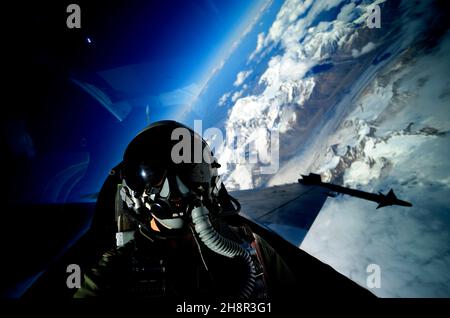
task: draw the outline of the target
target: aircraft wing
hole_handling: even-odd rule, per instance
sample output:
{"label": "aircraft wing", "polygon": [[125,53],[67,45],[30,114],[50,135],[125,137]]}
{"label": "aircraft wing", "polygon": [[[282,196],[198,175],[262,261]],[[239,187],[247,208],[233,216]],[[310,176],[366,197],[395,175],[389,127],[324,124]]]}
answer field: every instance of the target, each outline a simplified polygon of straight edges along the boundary
{"label": "aircraft wing", "polygon": [[319,186],[296,183],[260,189],[242,190],[229,193],[241,203],[241,214],[245,217],[268,229],[273,231],[289,242],[296,246],[300,245],[321,209],[328,195],[329,191]]}

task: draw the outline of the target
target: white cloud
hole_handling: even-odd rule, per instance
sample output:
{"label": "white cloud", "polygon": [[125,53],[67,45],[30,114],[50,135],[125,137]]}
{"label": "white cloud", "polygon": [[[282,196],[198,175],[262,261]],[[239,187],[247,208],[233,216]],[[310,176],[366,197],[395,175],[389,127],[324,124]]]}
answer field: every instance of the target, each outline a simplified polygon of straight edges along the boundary
{"label": "white cloud", "polygon": [[[308,71],[314,66],[330,56],[334,52],[337,42],[353,30],[341,21],[320,23],[316,28],[307,29],[320,13],[324,10],[328,10],[338,5],[340,1],[323,2],[303,1],[286,1],[269,30],[266,38],[261,32],[258,37],[257,50],[251,54],[264,54],[270,50],[270,43],[280,43],[281,49],[280,54],[271,58],[266,69],[262,74],[258,82],[265,89],[258,95],[252,95],[236,99],[242,92],[237,92],[233,97],[234,105],[230,110],[226,125],[227,136],[250,136],[259,128],[278,131],[282,133],[289,131],[296,120],[298,111],[310,97],[315,85],[315,79],[312,77],[304,78]],[[226,163],[233,152],[225,149],[222,157],[217,156]],[[239,74],[235,84],[242,84],[245,73],[244,71]],[[233,166],[224,171],[226,176],[233,171]],[[233,185],[239,188],[241,187],[234,180]],[[253,169],[253,166],[246,165],[245,169]],[[244,182],[242,186],[249,186],[250,182]],[[302,44],[298,41],[304,37]]]}
{"label": "white cloud", "polygon": [[[371,290],[380,297],[448,297],[449,293],[450,279],[448,268],[450,264],[450,253],[447,242],[450,238],[445,225],[446,220],[441,210],[433,213],[427,208],[415,207],[410,209],[399,207],[386,207],[377,211],[374,203],[352,198],[343,197],[339,198],[328,199],[302,244],[301,248],[326,263],[331,265],[338,271],[365,287],[367,278],[366,268],[370,264],[376,264],[380,266],[381,274],[381,288]],[[423,200],[432,199],[428,195],[430,188],[416,188],[426,193],[410,198],[414,203]],[[448,194],[448,190],[442,190],[438,192],[443,195]]]}
{"label": "white cloud", "polygon": [[245,28],[243,33],[242,35],[243,37],[250,33],[254,26],[260,19],[260,18],[265,12],[273,3],[273,0],[268,0],[261,6],[256,14],[255,14],[253,19],[249,25]]}
{"label": "white cloud", "polygon": [[178,119],[181,120],[185,116],[191,111],[193,106],[208,88],[211,80],[218,74],[232,54],[233,54],[242,41],[248,34],[259,20],[264,13],[272,4],[273,0],[267,0],[259,6],[257,11],[253,17],[248,23],[241,34],[233,41],[229,47],[221,57],[217,64],[211,70],[204,79],[198,94],[192,100],[180,114]]}
{"label": "white cloud", "polygon": [[[284,75],[279,72],[279,68],[272,69],[275,75],[267,75],[262,77],[261,81],[265,82],[266,87],[264,91],[261,95],[251,95],[237,99],[230,110],[226,124],[226,135],[228,140],[233,140],[236,138],[240,141],[236,150],[230,142],[220,153],[216,153],[220,163],[223,164],[223,168],[220,172],[223,176],[227,187],[231,189],[244,189],[254,187],[252,172],[256,167],[255,164],[240,164],[229,166],[225,163],[236,162],[232,158],[237,153],[245,152],[245,148],[252,136],[254,142],[259,145],[260,149],[271,149],[270,145],[271,139],[266,137],[270,134],[258,134],[261,128],[267,131],[277,131],[283,133],[289,130],[295,121],[296,117],[294,104],[299,107],[309,98],[315,85],[314,78],[309,78],[304,80],[294,81],[282,81],[281,79]],[[242,91],[235,93],[234,99],[242,93]],[[238,169],[240,177],[237,177],[236,169]],[[291,76],[298,76],[295,72]],[[243,174],[244,169],[247,173]]]}
{"label": "white cloud", "polygon": [[[354,105],[358,105],[343,121],[339,129],[332,134],[319,139],[310,146],[310,151],[315,154],[310,161],[295,160],[284,172],[285,182],[293,174],[298,174],[300,169],[322,172],[326,176],[332,175],[341,157],[347,153],[347,161],[350,165],[343,173],[344,183],[350,186],[373,192],[393,188],[399,198],[413,203],[413,208],[391,207],[375,210],[375,203],[348,197],[328,199],[326,203],[301,246],[306,251],[365,287],[367,277],[366,268],[371,262],[381,266],[381,288],[372,290],[376,295],[384,297],[448,297],[450,293],[450,246],[450,230],[447,199],[450,195],[449,133],[438,135],[437,131],[450,132],[450,110],[448,106],[448,80],[450,72],[448,57],[450,53],[450,36],[446,36],[439,49],[432,54],[413,59],[399,59],[375,78],[364,94],[354,101]],[[321,151],[318,149],[329,149],[334,144],[334,151]]]}
{"label": "white cloud", "polygon": [[251,70],[247,70],[249,71],[242,71],[238,73],[235,82],[232,84],[237,87],[243,84],[246,79],[251,75],[253,71]]}
{"label": "white cloud", "polygon": [[257,41],[256,52],[258,52],[262,49],[264,40],[264,32],[260,32],[262,33],[259,33],[257,37]]}
{"label": "white cloud", "polygon": [[352,21],[356,14],[355,13],[355,3],[352,2],[348,4],[343,6],[341,10],[336,19],[343,22],[348,22]]}
{"label": "white cloud", "polygon": [[308,0],[304,1],[300,0],[291,0],[284,3],[277,16],[276,19],[269,30],[265,43],[266,46],[269,41],[276,42],[280,40],[289,27],[293,26],[298,17],[306,12],[310,8],[313,3],[313,0]]}
{"label": "white cloud", "polygon": [[[233,100],[234,104],[230,111],[226,126],[227,134],[234,135],[242,133],[246,136],[251,135],[254,130],[260,127],[277,130],[283,133],[289,131],[301,114],[302,107],[310,97],[315,86],[315,78],[311,76],[304,77],[315,66],[330,58],[340,49],[349,47],[354,39],[356,31],[354,21],[350,21],[351,12],[364,11],[367,4],[361,4],[356,7],[350,4],[343,6],[340,12],[340,20],[316,22],[317,17],[324,12],[336,7],[343,2],[339,0],[327,1],[307,1],[286,0],[267,33],[259,33],[256,48],[249,57],[248,64],[253,58],[265,56],[274,52],[273,48],[277,46],[277,55],[271,57],[265,70],[259,78],[258,82],[263,91],[257,95],[252,95],[236,99],[241,92],[234,93]],[[239,73],[235,84],[242,84],[246,70]],[[368,44],[357,53],[365,53],[374,48],[374,44]],[[287,167],[282,168],[276,177],[283,181],[283,172]],[[299,175],[289,173],[294,182]]]}
{"label": "white cloud", "polygon": [[219,102],[218,100],[218,105],[220,106],[224,106],[231,94],[231,92],[228,92],[226,93],[220,97]]}
{"label": "white cloud", "polygon": [[248,59],[249,61],[253,60],[256,55],[257,54],[262,50],[264,43],[264,41],[265,37],[264,32],[262,32],[258,34],[257,38],[257,42],[256,49],[251,54]]}
{"label": "white cloud", "polygon": [[231,98],[232,102],[236,102],[237,99],[242,96],[243,92],[242,90],[240,91],[238,91],[233,94]]}
{"label": "white cloud", "polygon": [[375,49],[376,47],[376,45],[372,42],[368,42],[366,45],[361,48],[361,50],[353,49],[352,50],[352,56],[355,58],[357,58]]}
{"label": "white cloud", "polygon": [[[268,46],[271,42],[275,43],[281,42],[284,47],[288,47],[294,43],[299,41],[304,35],[306,30],[310,27],[312,23],[318,15],[324,11],[330,10],[340,4],[344,0],[318,1],[309,0],[303,1],[291,0],[293,1],[286,1],[277,16],[277,18],[271,27],[265,40],[265,46]],[[305,12],[306,16],[299,19]]]}

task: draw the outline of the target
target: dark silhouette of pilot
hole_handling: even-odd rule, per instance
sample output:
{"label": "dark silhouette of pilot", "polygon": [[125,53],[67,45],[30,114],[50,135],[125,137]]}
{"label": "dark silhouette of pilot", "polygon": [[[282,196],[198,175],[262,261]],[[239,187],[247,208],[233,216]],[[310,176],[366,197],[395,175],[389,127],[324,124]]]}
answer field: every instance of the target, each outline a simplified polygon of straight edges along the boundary
{"label": "dark silhouette of pilot", "polygon": [[115,206],[116,246],[104,252],[102,257],[85,275],[82,287],[76,292],[75,297],[88,297],[92,296],[115,297],[129,296],[134,297],[195,296],[207,297],[226,296],[242,298],[265,298],[268,294],[268,284],[272,284],[263,263],[274,262],[274,251],[244,223],[236,219],[240,208],[239,203],[228,194],[216,170],[220,167],[207,144],[200,136],[184,125],[173,121],[163,121],[152,124],[133,139],[125,151],[122,163],[114,170],[116,175]]}

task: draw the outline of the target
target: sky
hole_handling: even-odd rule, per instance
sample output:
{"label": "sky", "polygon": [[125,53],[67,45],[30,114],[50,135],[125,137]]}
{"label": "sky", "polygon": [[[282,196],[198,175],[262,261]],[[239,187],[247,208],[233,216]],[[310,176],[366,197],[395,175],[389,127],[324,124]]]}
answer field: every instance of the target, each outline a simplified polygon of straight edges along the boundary
{"label": "sky", "polygon": [[[216,77],[221,75],[226,63],[229,69],[229,63],[235,63],[235,59],[232,58],[235,53],[244,43],[253,32],[262,17],[275,1],[272,0],[261,0],[252,2],[247,10],[240,11],[239,17],[229,29],[228,35],[221,40],[218,39],[216,43],[217,47],[206,61],[200,68],[199,75],[195,80],[196,90],[192,97],[186,104],[181,111],[181,115],[177,115],[176,119],[183,121],[193,111],[199,112],[202,103],[201,99],[205,99],[205,94]],[[211,105],[212,108],[217,105]],[[178,109],[175,112],[180,113]]]}
{"label": "sky", "polygon": [[[129,14],[122,16],[119,11],[103,19],[118,19],[117,24],[126,28],[116,26],[114,30],[86,31],[92,42],[89,46],[97,57],[101,57],[106,46],[110,51],[105,61],[98,62],[96,68],[92,68],[101,79],[107,82],[118,95],[123,95],[132,107],[131,112],[122,122],[118,123],[114,138],[115,142],[110,146],[108,155],[101,155],[102,164],[92,164],[88,173],[95,175],[85,186],[91,190],[81,190],[85,192],[94,192],[101,184],[103,180],[100,176],[106,173],[121,160],[124,149],[134,136],[148,124],[159,120],[172,119],[179,120],[182,113],[191,112],[193,103],[208,86],[213,78],[221,71],[225,62],[241,43],[242,38],[248,33],[255,24],[261,12],[272,1],[226,1],[201,0],[187,3],[181,2],[177,8],[163,2],[155,7],[135,7],[127,8]],[[191,127],[193,122],[185,122]],[[104,21],[97,21],[101,26]]]}

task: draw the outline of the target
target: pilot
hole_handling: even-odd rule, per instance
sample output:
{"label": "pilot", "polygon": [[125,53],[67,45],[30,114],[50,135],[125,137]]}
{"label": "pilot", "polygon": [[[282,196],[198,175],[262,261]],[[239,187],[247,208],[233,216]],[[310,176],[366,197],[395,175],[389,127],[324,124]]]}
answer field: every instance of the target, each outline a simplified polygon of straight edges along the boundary
{"label": "pilot", "polygon": [[[125,296],[136,297],[186,296],[254,298],[266,298],[269,292],[267,283],[271,278],[268,274],[268,266],[274,262],[275,251],[257,235],[238,216],[240,204],[228,194],[217,172],[218,164],[206,142],[196,133],[182,124],[172,121],[161,121],[151,125],[135,137],[127,147],[122,162],[115,170],[115,204],[116,246],[105,251],[99,261],[85,273],[82,287],[74,294],[77,298],[94,296],[115,297]],[[200,149],[202,156],[194,154]]]}

